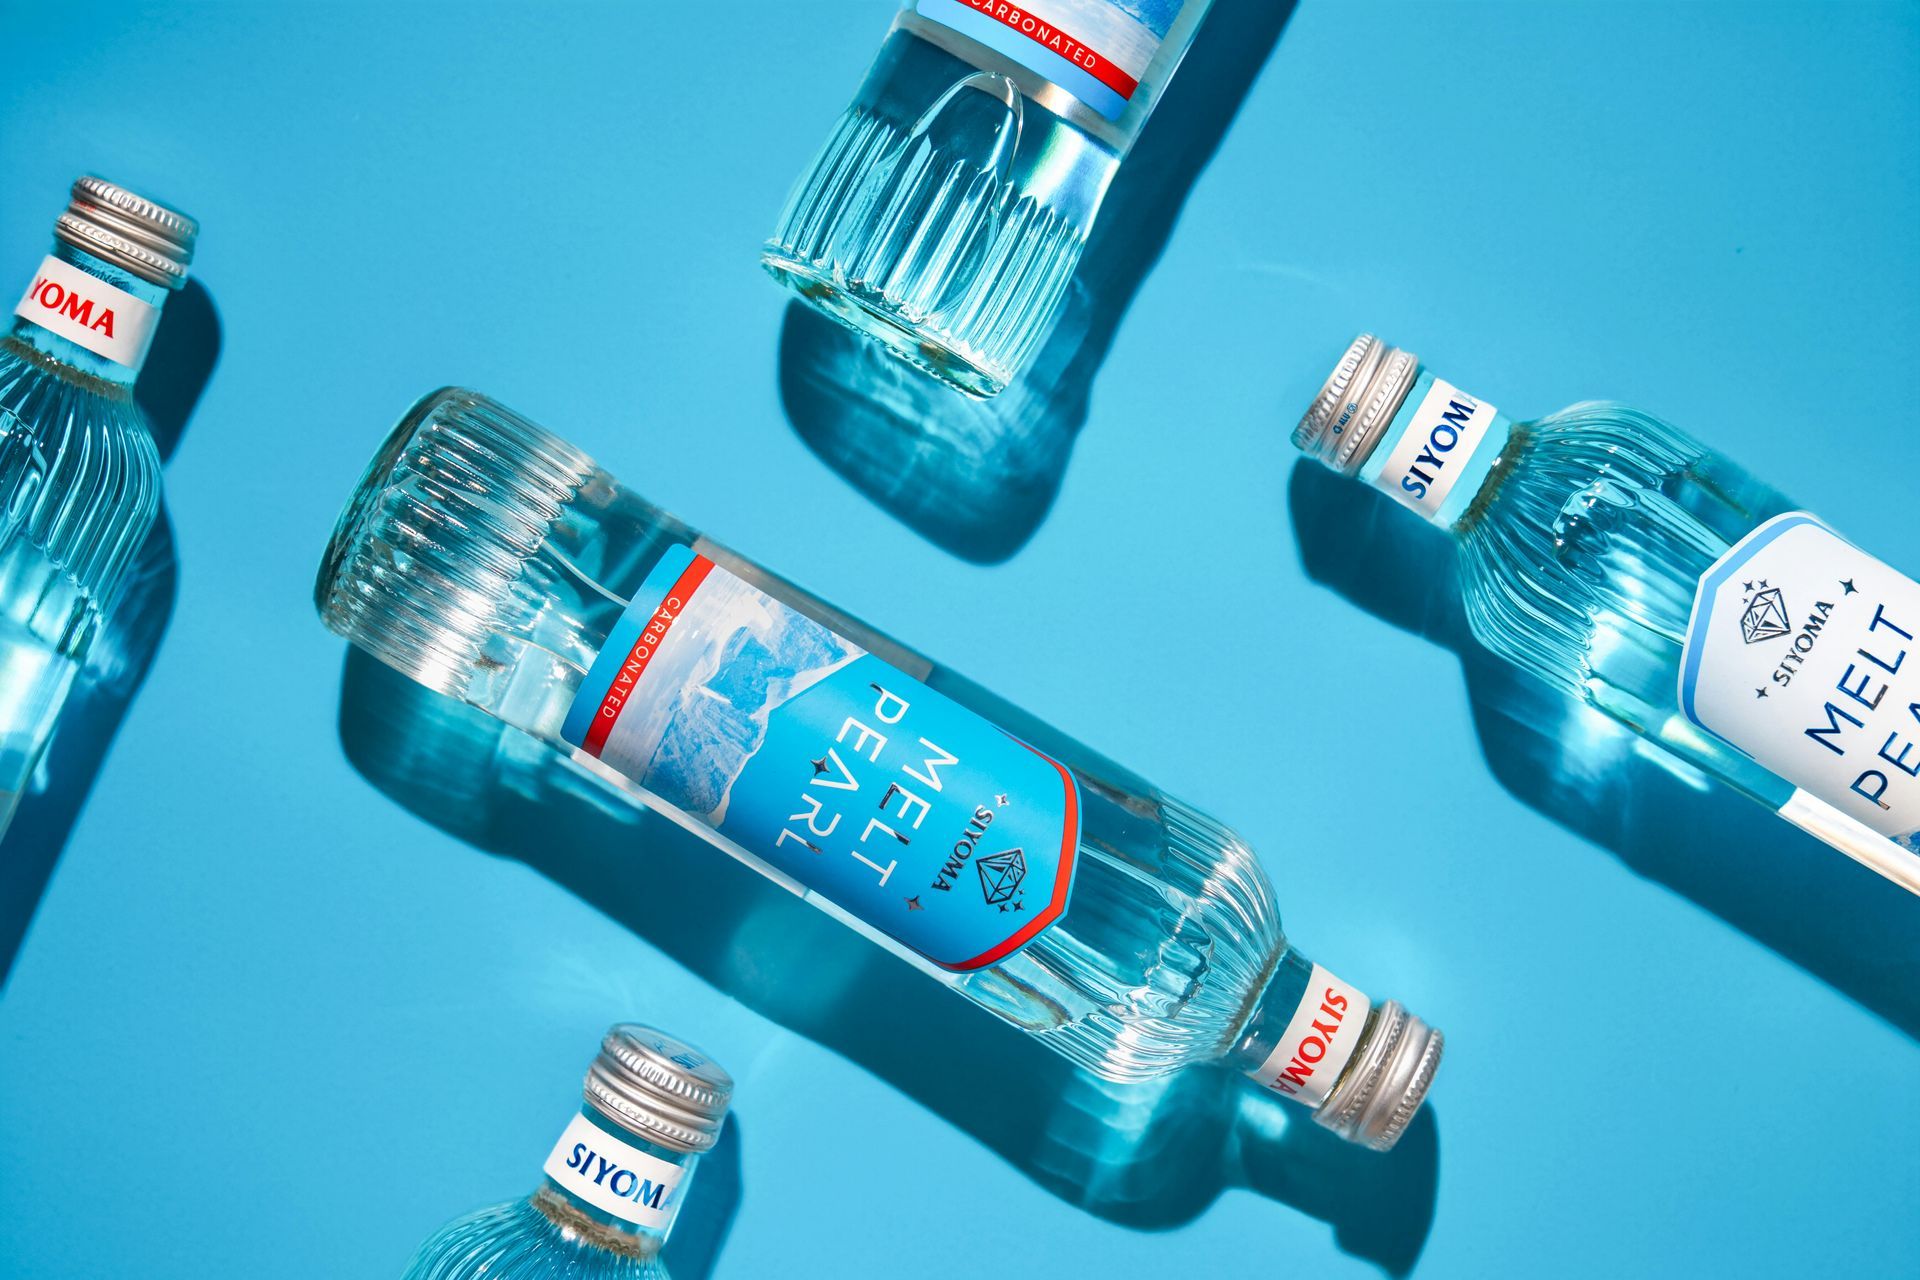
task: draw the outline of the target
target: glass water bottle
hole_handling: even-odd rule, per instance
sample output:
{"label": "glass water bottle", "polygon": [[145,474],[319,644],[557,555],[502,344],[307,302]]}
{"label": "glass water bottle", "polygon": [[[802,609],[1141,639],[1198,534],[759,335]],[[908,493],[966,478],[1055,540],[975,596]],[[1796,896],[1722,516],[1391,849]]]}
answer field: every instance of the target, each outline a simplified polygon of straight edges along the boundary
{"label": "glass water bottle", "polygon": [[56,221],[52,251],[32,273],[9,332],[0,339],[0,492],[6,504],[0,534],[0,830],[4,829],[53,733],[61,707],[158,514],[162,480],[157,448],[132,392],[168,294],[184,286],[198,228],[191,218],[93,176],[74,182],[69,207]]}
{"label": "glass water bottle", "polygon": [[473,1213],[444,1226],[419,1248],[405,1276],[412,1280],[667,1280],[660,1253],[689,1189],[699,1157],[717,1142],[734,1087],[730,1076],[698,1050],[649,1027],[623,1023],[609,1030],[584,1082],[584,1104],[562,1132],[545,1163],[540,1184],[528,1197]]}
{"label": "glass water bottle", "polygon": [[1414,356],[1365,334],[1348,349],[1297,429],[1294,443],[1334,470],[1370,483],[1456,539],[1467,618],[1479,643],[1537,677],[1572,693],[1679,759],[1712,775],[1909,890],[1920,888],[1920,584],[1851,544],[1778,492],[1658,418],[1618,403],[1587,401],[1533,422],[1518,422],[1426,370]]}
{"label": "glass water bottle", "polygon": [[973,395],[996,395],[1019,372],[1051,327],[1108,187],[1213,0],[1036,0],[1018,5],[991,0],[907,0],[855,99],[794,191],[762,256],[767,268],[808,302]]}
{"label": "glass water bottle", "polygon": [[1301,955],[1283,936],[1268,880],[1252,853],[1229,830],[972,683],[778,578],[647,503],[567,443],[475,392],[444,389],[414,406],[379,451],[342,516],[318,576],[316,602],[327,625],[399,671],[544,739],[639,803],[650,805],[1094,1072],[1116,1080],[1153,1078],[1202,1061],[1223,1061],[1308,1106],[1336,1133],[1383,1148],[1399,1137],[1424,1095],[1440,1057],[1441,1037],[1393,1001],[1377,1003]]}

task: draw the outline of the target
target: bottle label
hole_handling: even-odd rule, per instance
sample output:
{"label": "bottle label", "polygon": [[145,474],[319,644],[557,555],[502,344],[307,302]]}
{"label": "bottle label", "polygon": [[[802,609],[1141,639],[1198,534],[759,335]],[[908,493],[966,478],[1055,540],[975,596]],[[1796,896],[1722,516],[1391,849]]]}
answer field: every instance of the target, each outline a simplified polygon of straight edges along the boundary
{"label": "bottle label", "polygon": [[1278,1043],[1261,1067],[1251,1074],[1265,1086],[1315,1108],[1325,1101],[1357,1047],[1372,1004],[1366,995],[1316,964],[1312,968],[1306,992]]}
{"label": "bottle label", "polygon": [[1362,478],[1431,522],[1451,528],[1483,483],[1510,431],[1510,424],[1494,407],[1423,370],[1383,440],[1361,471]]}
{"label": "bottle label", "polygon": [[596,1124],[584,1114],[577,1114],[565,1129],[543,1167],[545,1175],[571,1195],[618,1219],[654,1231],[666,1231],[678,1208],[678,1195],[686,1169],[634,1146]]}
{"label": "bottle label", "polygon": [[563,732],[567,740],[853,915],[943,967],[964,972],[1002,961],[1059,919],[1067,907],[1079,837],[1078,786],[1063,765],[683,545],[664,556],[616,625],[569,712]]}
{"label": "bottle label", "polygon": [[916,11],[924,18],[964,34],[1038,74],[1109,120],[1119,120],[1186,0],[1030,0],[1017,4],[999,0],[917,0]]}
{"label": "bottle label", "polygon": [[15,315],[127,368],[138,369],[144,361],[156,326],[159,308],[50,254],[45,259],[15,310]]}
{"label": "bottle label", "polygon": [[1788,513],[1759,526],[1714,563],[1700,581],[1682,654],[1678,702],[1691,721],[1750,755],[1768,769],[1883,835],[1915,848],[1920,824],[1920,636],[1920,585],[1845,541],[1807,513]]}

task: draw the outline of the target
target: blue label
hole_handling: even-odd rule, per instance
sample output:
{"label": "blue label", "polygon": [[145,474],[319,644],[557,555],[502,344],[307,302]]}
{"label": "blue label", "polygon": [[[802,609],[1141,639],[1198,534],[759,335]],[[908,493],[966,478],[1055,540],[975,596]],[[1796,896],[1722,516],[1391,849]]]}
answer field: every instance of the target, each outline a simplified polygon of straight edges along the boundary
{"label": "blue label", "polygon": [[916,11],[923,17],[966,35],[1057,85],[1111,121],[1120,119],[1186,0],[1006,0],[917,0]]}
{"label": "blue label", "polygon": [[1030,941],[1065,913],[1078,841],[1078,789],[1067,769],[969,710],[685,547],[676,547],[656,566],[603,647],[566,719],[565,738],[830,901],[943,967],[965,971],[998,962]]}

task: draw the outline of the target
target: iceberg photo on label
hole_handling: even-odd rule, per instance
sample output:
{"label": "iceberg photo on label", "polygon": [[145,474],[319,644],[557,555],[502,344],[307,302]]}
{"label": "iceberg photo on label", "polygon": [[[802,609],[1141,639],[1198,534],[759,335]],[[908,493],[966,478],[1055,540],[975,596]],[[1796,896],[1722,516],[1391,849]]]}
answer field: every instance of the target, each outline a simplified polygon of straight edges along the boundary
{"label": "iceberg photo on label", "polygon": [[619,717],[617,750],[636,765],[636,779],[648,789],[717,826],[724,821],[731,787],[765,742],[770,718],[781,706],[861,655],[857,648],[820,625],[737,580],[705,583],[699,596],[700,618],[683,620],[683,625],[696,625],[709,639],[705,646],[664,646],[647,669],[650,686],[673,691],[671,696],[637,703]]}

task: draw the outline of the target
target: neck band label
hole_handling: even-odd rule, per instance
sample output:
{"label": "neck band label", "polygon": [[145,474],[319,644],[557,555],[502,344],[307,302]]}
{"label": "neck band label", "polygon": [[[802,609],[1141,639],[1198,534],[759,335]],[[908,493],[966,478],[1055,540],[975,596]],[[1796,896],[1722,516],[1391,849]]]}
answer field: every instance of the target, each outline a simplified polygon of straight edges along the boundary
{"label": "neck band label", "polygon": [[14,314],[113,362],[137,370],[144,361],[157,323],[159,308],[50,254],[44,259]]}
{"label": "neck band label", "polygon": [[1682,654],[1678,697],[1687,718],[1793,784],[1909,850],[1920,851],[1920,638],[1920,585],[1851,545],[1807,513],[1788,513],[1759,526],[1714,563],[1700,581]]}
{"label": "neck band label", "polygon": [[1450,527],[1480,486],[1469,477],[1483,481],[1508,434],[1506,422],[1494,407],[1444,381],[1422,373],[1390,428],[1387,436],[1362,471],[1363,478],[1427,520]]}
{"label": "neck band label", "polygon": [[1043,77],[1110,121],[1119,121],[1187,0],[1028,0],[1018,4],[1000,0],[917,0],[915,11],[925,19],[961,33]]}
{"label": "neck band label", "polygon": [[626,1222],[652,1231],[665,1232],[676,1212],[686,1168],[641,1150],[579,1114],[567,1126],[544,1165],[545,1175],[570,1194],[600,1210]]}
{"label": "neck band label", "polygon": [[1372,1005],[1365,995],[1317,964],[1313,965],[1306,992],[1276,1046],[1262,1066],[1251,1074],[1264,1086],[1315,1108],[1325,1101],[1357,1047]]}
{"label": "neck band label", "polygon": [[683,545],[664,555],[617,623],[577,695],[562,729],[565,739],[805,887],[943,967],[964,972],[997,963],[1030,942],[1065,914],[1079,842],[1079,792],[1070,771],[975,713]]}

